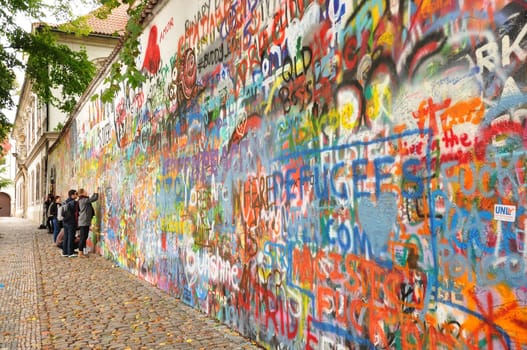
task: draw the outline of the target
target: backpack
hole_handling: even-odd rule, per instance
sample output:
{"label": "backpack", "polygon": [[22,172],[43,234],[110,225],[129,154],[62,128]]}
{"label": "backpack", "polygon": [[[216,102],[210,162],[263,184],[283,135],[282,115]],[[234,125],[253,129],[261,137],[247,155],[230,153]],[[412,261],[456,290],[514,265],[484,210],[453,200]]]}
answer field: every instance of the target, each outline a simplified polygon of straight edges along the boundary
{"label": "backpack", "polygon": [[70,219],[73,215],[72,211],[69,205],[69,203],[64,203],[60,208],[58,218],[60,220],[66,220]]}
{"label": "backpack", "polygon": [[87,218],[89,218],[91,220],[93,218],[95,214],[93,206],[91,202],[88,202],[86,208],[86,212]]}

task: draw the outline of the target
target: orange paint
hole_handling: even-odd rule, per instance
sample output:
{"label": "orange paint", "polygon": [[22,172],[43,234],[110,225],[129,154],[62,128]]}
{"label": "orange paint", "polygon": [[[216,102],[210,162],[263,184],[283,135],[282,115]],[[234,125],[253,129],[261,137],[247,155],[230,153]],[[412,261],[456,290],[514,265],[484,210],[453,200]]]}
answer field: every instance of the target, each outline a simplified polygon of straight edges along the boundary
{"label": "orange paint", "polygon": [[299,284],[311,290],[313,288],[314,272],[313,259],[311,253],[310,248],[304,245],[301,251],[297,249],[293,250],[292,266],[293,270],[293,278],[297,277],[296,278]]}
{"label": "orange paint", "polygon": [[471,123],[478,126],[483,120],[485,111],[485,107],[480,97],[476,97],[465,101],[461,101],[446,109],[441,115],[442,127],[445,132],[451,131],[453,126],[466,123]]}
{"label": "orange paint", "polygon": [[[317,317],[322,320],[324,315],[330,315],[334,310],[334,302],[333,302],[336,298],[335,294],[336,292],[332,289],[328,287],[324,286],[318,286],[316,295],[317,311]],[[323,311],[327,310],[327,312]]]}
{"label": "orange paint", "polygon": [[423,0],[418,3],[418,9],[417,16],[416,20],[420,22],[426,22],[424,21],[434,20],[435,16],[444,13],[446,13],[455,6],[457,7],[457,3],[452,0]]}

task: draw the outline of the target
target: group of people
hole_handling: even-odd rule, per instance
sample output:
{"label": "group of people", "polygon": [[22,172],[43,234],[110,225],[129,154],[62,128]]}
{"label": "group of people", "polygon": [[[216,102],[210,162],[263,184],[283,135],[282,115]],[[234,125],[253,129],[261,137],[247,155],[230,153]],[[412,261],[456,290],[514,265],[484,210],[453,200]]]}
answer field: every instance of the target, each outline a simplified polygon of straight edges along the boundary
{"label": "group of people", "polygon": [[[68,191],[68,197],[63,203],[60,196],[48,196],[49,203],[47,210],[47,215],[53,236],[53,242],[62,249],[62,256],[67,257],[87,257],[86,243],[92,219],[96,215],[92,203],[98,200],[99,196],[97,192],[89,197],[86,189],[82,188],[78,190],[72,189]],[[77,247],[78,253],[74,254]],[[77,237],[77,230],[79,233]]]}

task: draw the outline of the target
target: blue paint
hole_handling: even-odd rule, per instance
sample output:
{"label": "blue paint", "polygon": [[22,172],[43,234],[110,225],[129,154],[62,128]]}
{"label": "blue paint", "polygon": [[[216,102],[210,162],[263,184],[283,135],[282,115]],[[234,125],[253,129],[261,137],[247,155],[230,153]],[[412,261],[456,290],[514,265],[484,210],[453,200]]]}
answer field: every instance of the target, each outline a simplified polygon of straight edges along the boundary
{"label": "blue paint", "polygon": [[396,141],[405,137],[425,135],[429,135],[427,144],[430,145],[432,138],[433,131],[427,128],[425,129],[416,129],[407,131],[397,134],[392,134],[389,136],[376,138],[369,141],[360,141],[315,149],[311,148],[307,148],[294,152],[282,154],[274,158],[274,160],[280,163],[284,163],[290,159],[307,159],[311,156],[320,155],[326,152],[333,152],[364,147],[389,142]]}
{"label": "blue paint", "polygon": [[286,198],[287,202],[291,202],[292,200],[296,199],[296,195],[294,192],[295,181],[293,177],[293,174],[295,174],[297,169],[295,168],[291,168],[286,171],[285,178],[285,186]]}
{"label": "blue paint", "polygon": [[352,171],[353,181],[354,197],[357,198],[365,197],[368,198],[370,197],[370,193],[365,191],[360,191],[359,184],[367,179],[367,172],[366,168],[368,163],[368,159],[357,159],[352,161]]}
{"label": "blue paint", "polygon": [[374,253],[378,254],[383,251],[386,244],[390,239],[390,233],[392,232],[397,216],[398,209],[395,195],[391,193],[382,193],[377,199],[376,205],[368,198],[360,198],[358,201],[358,208],[357,210],[361,226],[363,230],[368,236]]}
{"label": "blue paint", "polygon": [[[407,189],[407,186],[402,187],[402,194],[403,198],[412,199],[419,199],[423,197],[424,187],[423,181],[422,181],[421,177],[416,176],[410,169],[412,167],[417,167],[420,165],[420,161],[416,159],[407,159],[403,164],[403,182],[405,185],[409,182],[415,184],[411,191]],[[379,190],[380,193],[380,187]]]}
{"label": "blue paint", "polygon": [[330,196],[329,191],[328,179],[330,170],[328,169],[326,165],[323,166],[322,175],[321,177],[320,173],[321,171],[320,166],[316,165],[313,167],[314,181],[315,197],[321,200],[329,200]]}
{"label": "blue paint", "polygon": [[481,125],[481,127],[486,126],[490,126],[493,120],[498,117],[504,113],[510,111],[508,110],[514,109],[526,103],[527,103],[527,95],[522,94],[518,96],[502,96],[500,97],[497,105],[490,107],[486,110],[486,115],[484,120]]}
{"label": "blue paint", "polygon": [[[374,161],[375,177],[376,181],[375,183],[376,191],[375,193],[377,197],[381,194],[381,188],[383,179],[391,179],[392,175],[390,172],[385,172],[383,168],[384,165],[391,165],[395,162],[395,158],[391,156],[383,156],[385,157],[376,158]],[[407,160],[402,164],[406,165],[411,160]],[[407,169],[407,167],[403,166],[403,169]],[[413,160],[416,161],[418,165],[419,163],[417,160]]]}
{"label": "blue paint", "polygon": [[339,162],[332,167],[330,180],[331,190],[335,197],[339,199],[346,200],[348,199],[348,192],[347,188],[344,183],[341,186],[340,190],[338,190],[335,182],[336,174],[340,172],[341,168],[345,167],[343,162]]}
{"label": "blue paint", "polygon": [[355,336],[346,329],[340,327],[328,322],[317,321],[313,319],[312,323],[313,327],[321,331],[337,335],[338,336],[354,343],[359,344],[363,346],[367,346],[368,349],[375,349],[375,345],[368,340],[368,339],[360,337]]}

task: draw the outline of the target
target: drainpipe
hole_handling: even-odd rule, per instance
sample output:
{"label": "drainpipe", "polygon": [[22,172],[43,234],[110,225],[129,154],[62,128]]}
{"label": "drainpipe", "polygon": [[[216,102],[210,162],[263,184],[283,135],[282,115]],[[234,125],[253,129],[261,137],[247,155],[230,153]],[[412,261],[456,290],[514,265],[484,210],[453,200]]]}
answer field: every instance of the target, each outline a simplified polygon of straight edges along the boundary
{"label": "drainpipe", "polygon": [[23,182],[22,183],[22,191],[21,189],[22,195],[22,199],[23,203],[22,208],[22,218],[27,218],[28,204],[28,200],[27,185],[28,177],[27,170],[24,165],[22,169]]}
{"label": "drainpipe", "polygon": [[46,131],[50,131],[49,128],[50,124],[49,115],[49,102],[46,102]]}

